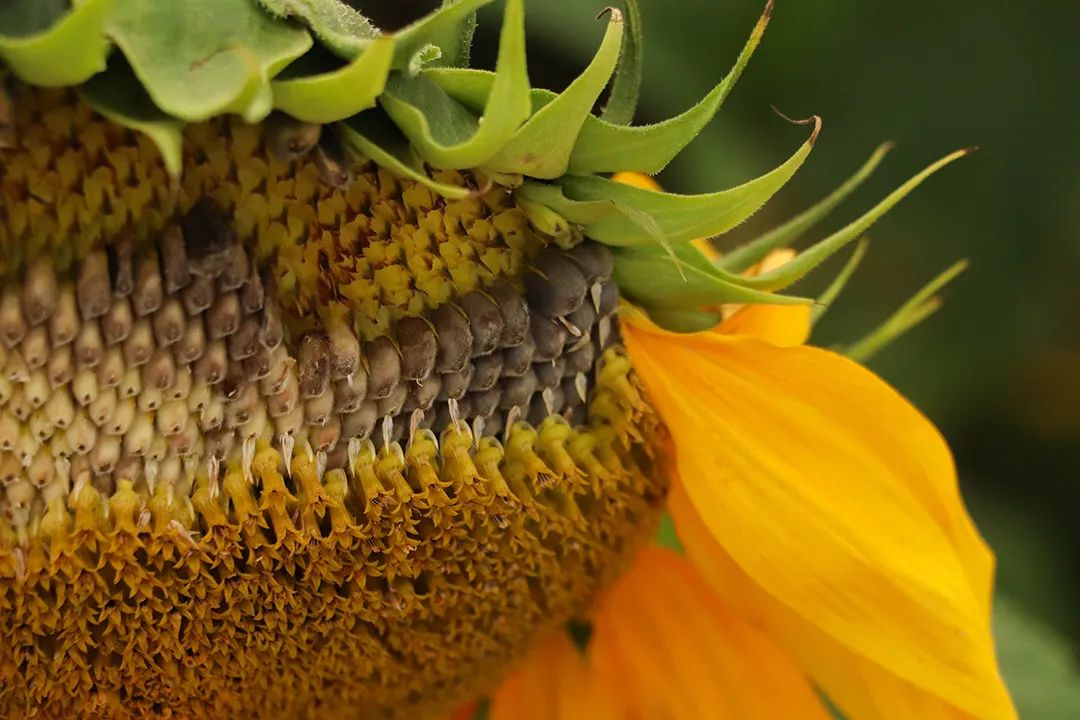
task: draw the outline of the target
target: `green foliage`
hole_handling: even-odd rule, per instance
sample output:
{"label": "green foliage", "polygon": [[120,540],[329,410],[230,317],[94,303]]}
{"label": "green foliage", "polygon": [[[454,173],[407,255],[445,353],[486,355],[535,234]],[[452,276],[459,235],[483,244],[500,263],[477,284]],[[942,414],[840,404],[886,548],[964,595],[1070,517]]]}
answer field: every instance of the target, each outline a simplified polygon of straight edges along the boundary
{"label": "green foliage", "polygon": [[268,13],[283,19],[294,19],[309,28],[317,37],[323,46],[340,57],[349,60],[364,52],[373,40],[379,37],[379,30],[361,14],[346,4],[335,0],[256,0]]}
{"label": "green foliage", "polygon": [[342,120],[374,106],[384,89],[394,51],[394,38],[384,37],[373,41],[348,64],[338,69],[323,73],[273,81],[271,85],[274,107],[301,120],[314,123],[328,123]]}
{"label": "green foliage", "polygon": [[603,120],[614,125],[628,125],[633,119],[638,103],[644,71],[644,37],[641,13],[637,0],[624,0],[625,13],[624,26],[624,37],[618,62],[612,82],[608,100],[601,114]]}
{"label": "green foliage", "polygon": [[56,87],[78,84],[104,69],[110,45],[102,33],[114,0],[85,0],[69,10],[66,3],[34,0],[36,2],[0,3],[0,59],[25,81],[36,85]]}
{"label": "green foliage", "polygon": [[1011,599],[999,595],[995,603],[994,626],[1002,670],[1021,717],[1030,720],[1072,720],[1080,707],[1080,665],[1073,651],[1049,629],[1028,614]]}

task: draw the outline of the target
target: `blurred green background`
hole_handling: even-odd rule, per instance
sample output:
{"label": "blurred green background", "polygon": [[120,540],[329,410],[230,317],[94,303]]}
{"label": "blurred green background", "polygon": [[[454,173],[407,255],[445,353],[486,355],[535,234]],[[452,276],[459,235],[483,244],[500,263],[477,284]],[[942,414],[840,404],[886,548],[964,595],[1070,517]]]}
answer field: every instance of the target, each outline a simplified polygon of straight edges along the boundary
{"label": "blurred green background", "polygon": [[[716,120],[660,177],[673,191],[702,192],[740,183],[779,164],[806,134],[778,118],[770,104],[792,117],[823,116],[825,129],[810,159],[793,181],[759,214],[721,243],[749,238],[803,209],[840,183],[885,139],[898,145],[872,179],[811,240],[843,224],[932,160],[954,149],[977,145],[981,150],[934,177],[871,230],[871,251],[848,289],[822,323],[818,344],[856,338],[872,327],[921,285],[960,257],[971,258],[972,266],[946,292],[946,308],[869,363],[939,424],[953,445],[966,497],[976,521],[998,553],[1002,658],[1025,718],[1080,718],[1080,690],[1060,688],[1080,639],[1080,321],[1080,106],[1075,88],[1080,56],[1073,34],[1080,23],[1080,3],[1061,0],[1012,1],[962,0],[778,0],[765,40]],[[638,121],[658,121],[690,107],[726,73],[764,6],[763,0],[639,0],[645,20],[647,69]],[[527,6],[533,84],[559,90],[584,66],[604,29],[593,17],[612,0],[532,0]],[[491,67],[501,8],[497,5],[482,13],[477,58]],[[375,8],[374,15],[414,17],[433,2],[405,2]],[[833,276],[835,262],[799,287],[809,294]]]}

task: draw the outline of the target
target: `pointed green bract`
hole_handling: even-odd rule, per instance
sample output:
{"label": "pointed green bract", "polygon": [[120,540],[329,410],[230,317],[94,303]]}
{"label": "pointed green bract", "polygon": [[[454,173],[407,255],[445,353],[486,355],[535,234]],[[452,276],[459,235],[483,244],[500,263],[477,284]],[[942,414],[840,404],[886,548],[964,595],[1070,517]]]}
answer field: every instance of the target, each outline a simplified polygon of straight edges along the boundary
{"label": "pointed green bract", "polygon": [[183,123],[167,115],[156,107],[128,65],[120,58],[109,72],[96,75],[80,88],[80,93],[95,110],[111,120],[145,134],[155,143],[161,153],[167,171],[174,177],[179,176],[182,165],[182,140]]}
{"label": "pointed green bract", "polygon": [[641,12],[637,0],[624,0],[625,13],[624,28],[624,37],[608,100],[600,116],[606,122],[617,126],[628,125],[632,122],[638,104],[644,69],[644,39]]}
{"label": "pointed green bract", "polygon": [[469,189],[444,183],[440,183],[431,178],[408,141],[385,115],[374,109],[352,117],[337,126],[345,145],[355,153],[365,156],[393,172],[421,183],[447,198],[466,198],[472,193]]}
{"label": "pointed green bract", "polygon": [[616,263],[614,276],[623,296],[645,306],[693,311],[729,303],[809,304],[810,299],[774,295],[737,284],[713,272],[710,263],[692,245],[682,245],[674,250],[674,256],[656,248],[619,248],[615,250]]}
{"label": "pointed green bract", "polygon": [[380,34],[379,30],[357,11],[339,0],[256,0],[266,11],[277,17],[298,20],[310,29],[327,49],[343,59],[351,60],[364,51]]}
{"label": "pointed green bract", "polygon": [[533,182],[526,182],[514,192],[518,202],[532,202],[546,206],[573,223],[583,226],[592,225],[618,212],[615,202],[610,200],[575,201],[566,197],[559,186]]}
{"label": "pointed green bract", "polygon": [[260,121],[274,108],[270,80],[289,63],[307,51],[313,43],[310,36],[304,29],[276,21],[248,0],[188,0],[183,3],[165,3],[154,0],[116,0],[109,22],[109,33],[124,54],[156,105],[170,115],[191,122],[227,113],[237,113],[250,123]]}
{"label": "pointed green bract", "polygon": [[384,89],[394,51],[394,40],[390,37],[382,37],[373,41],[349,64],[339,69],[322,74],[278,80],[271,83],[274,106],[300,120],[315,123],[328,123],[342,120],[374,106]]}
{"label": "pointed green bract", "polygon": [[800,253],[795,258],[774,270],[748,279],[748,284],[759,289],[770,291],[780,290],[790,285],[803,277],[834,253],[860,236],[871,226],[926,179],[945,166],[967,154],[966,149],[953,153],[935,162],[903,184],[861,217],[844,228]]}
{"label": "pointed green bract", "polygon": [[461,24],[469,25],[476,10],[494,0],[460,0],[449,3],[396,33],[397,44],[393,66],[397,69],[411,69],[413,75],[429,62],[445,57],[452,62],[461,58]]}
{"label": "pointed green bract", "polygon": [[622,24],[621,13],[611,9],[611,17],[599,49],[592,62],[565,90],[538,109],[534,108],[534,113],[487,165],[497,172],[521,174],[544,179],[554,179],[566,173],[570,155],[581,127],[614,71],[622,39]]}
{"label": "pointed green bract", "polygon": [[892,143],[886,143],[879,146],[859,169],[839,187],[820,201],[802,213],[756,239],[727,253],[720,261],[724,268],[733,272],[741,272],[758,262],[775,249],[789,246],[826,216],[845,199],[850,195],[870,176],[893,147]]}
{"label": "pointed green bract", "polygon": [[[594,176],[565,176],[558,181],[565,195],[572,200],[585,201],[610,200],[645,212],[655,220],[670,243],[677,244],[697,238],[721,234],[741,223],[755,212],[785,184],[806,159],[816,139],[821,123],[817,121],[811,137],[783,164],[763,176],[732,189],[704,195],[679,195],[642,189],[608,179]],[[586,226],[586,234],[593,239],[614,246],[638,246],[654,244],[653,239],[642,234],[639,228],[624,217],[610,216]]]}
{"label": "pointed green bract", "polygon": [[394,77],[381,98],[382,106],[428,163],[440,168],[465,168],[481,166],[505,145],[529,115],[531,106],[525,54],[524,14],[521,0],[507,0],[498,59],[482,118],[478,118],[424,74],[416,78]]}
{"label": "pointed green bract", "polygon": [[819,295],[815,304],[811,311],[811,323],[816,324],[832,305],[843,290],[866,254],[869,246],[869,241],[866,237],[858,241],[852,254],[841,270],[825,290]]}
{"label": "pointed green bract", "polygon": [[622,171],[635,171],[650,174],[659,173],[712,119],[734,86],[760,42],[771,13],[771,2],[755,28],[733,67],[723,80],[696,105],[678,116],[652,125],[636,127],[624,127],[609,121],[607,117],[587,119],[578,137],[569,162],[569,173],[586,174]]}
{"label": "pointed green bract", "polygon": [[[20,79],[28,83],[48,87],[59,87],[77,84],[85,81],[105,68],[107,56],[111,46],[104,33],[104,27],[114,0],[87,0],[76,4],[67,13],[57,16],[59,8],[50,3],[34,0],[33,2],[12,3],[0,8],[0,59],[4,61]],[[28,30],[25,34],[15,30]]]}
{"label": "pointed green bract", "polygon": [[886,346],[917,325],[942,307],[942,300],[934,296],[968,267],[968,260],[961,260],[947,269],[922,288],[877,328],[846,348],[845,354],[858,362],[864,362]]}

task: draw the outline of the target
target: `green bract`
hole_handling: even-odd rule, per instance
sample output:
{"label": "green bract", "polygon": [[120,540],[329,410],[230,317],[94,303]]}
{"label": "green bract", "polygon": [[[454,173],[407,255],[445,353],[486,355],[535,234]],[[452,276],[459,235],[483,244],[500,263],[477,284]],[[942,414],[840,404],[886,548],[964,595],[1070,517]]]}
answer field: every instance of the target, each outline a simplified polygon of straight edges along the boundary
{"label": "green bract", "polygon": [[[564,248],[586,236],[616,248],[616,274],[622,293],[670,329],[697,330],[716,322],[715,308],[724,303],[806,303],[812,300],[777,295],[853,240],[930,174],[964,153],[954,153],[928,167],[855,221],[771,272],[750,277],[742,273],[774,250],[789,246],[864,182],[889,149],[883,145],[845,184],[809,210],[714,262],[689,241],[719,235],[742,223],[783,187],[809,155],[821,126],[815,117],[811,136],[780,166],[735,188],[699,195],[676,195],[625,185],[601,174],[624,170],[655,174],[664,168],[712,119],[747,65],[772,14],[771,0],[731,69],[701,101],[678,116],[651,125],[631,126],[643,69],[643,37],[637,0],[601,14],[608,24],[593,59],[561,93],[530,86],[525,48],[524,0],[506,0],[495,70],[468,68],[476,10],[493,0],[445,0],[441,8],[395,33],[386,33],[340,0],[10,0],[0,5],[0,63],[25,83],[51,87],[74,86],[102,115],[147,135],[157,144],[169,173],[181,172],[183,125],[230,113],[256,123],[276,110],[308,123],[329,124],[346,150],[420,182],[446,197],[461,198],[477,190],[436,180],[431,170],[470,170],[483,182],[506,185],[536,228]],[[815,318],[835,297],[863,252],[859,250],[815,308]],[[610,86],[602,113],[592,113]]]}

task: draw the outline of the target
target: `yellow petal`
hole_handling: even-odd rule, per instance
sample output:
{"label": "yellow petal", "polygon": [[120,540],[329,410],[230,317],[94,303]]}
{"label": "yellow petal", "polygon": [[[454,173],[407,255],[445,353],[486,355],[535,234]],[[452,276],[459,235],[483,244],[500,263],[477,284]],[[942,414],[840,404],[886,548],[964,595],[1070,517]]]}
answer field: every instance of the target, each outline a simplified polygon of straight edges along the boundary
{"label": "yellow petal", "polygon": [[594,615],[594,629],[589,645],[589,657],[597,675],[618,693],[628,708],[627,718],[657,719],[764,720],[795,718],[802,720],[824,720],[829,717],[812,686],[790,656],[763,633],[747,624],[722,603],[685,558],[660,548],[647,548],[640,553],[631,569],[600,599]]}
{"label": "yellow petal", "polygon": [[508,677],[491,697],[489,720],[578,720],[583,717],[592,720],[628,720],[617,697],[591,672],[582,655],[563,631],[551,634],[533,653],[521,668]]}
{"label": "yellow petal", "polygon": [[641,189],[655,191],[661,191],[661,187],[657,181],[651,176],[638,172],[622,171],[614,174],[611,179],[616,182],[626,184]]}
{"label": "yellow petal", "polygon": [[806,671],[851,720],[958,720],[975,717],[889,672],[882,667],[848,649],[754,584],[715,540],[690,502],[677,480],[669,497],[669,507],[686,553],[716,592],[754,624],[766,631],[795,656]]}
{"label": "yellow petal", "polygon": [[673,437],[678,472],[711,534],[758,585],[843,645],[906,680],[981,718],[1012,717],[1010,702],[997,673],[988,620],[990,561],[960,502],[948,449],[932,425],[903,399],[868,371],[840,356],[809,347],[780,348],[750,338],[709,333],[671,334],[632,318],[623,327],[633,365]]}
{"label": "yellow petal", "polygon": [[811,307],[803,305],[770,305],[757,304],[741,306],[713,330],[722,334],[750,336],[771,344],[784,347],[800,345],[806,342],[810,334]]}

